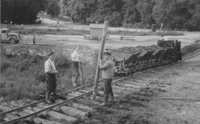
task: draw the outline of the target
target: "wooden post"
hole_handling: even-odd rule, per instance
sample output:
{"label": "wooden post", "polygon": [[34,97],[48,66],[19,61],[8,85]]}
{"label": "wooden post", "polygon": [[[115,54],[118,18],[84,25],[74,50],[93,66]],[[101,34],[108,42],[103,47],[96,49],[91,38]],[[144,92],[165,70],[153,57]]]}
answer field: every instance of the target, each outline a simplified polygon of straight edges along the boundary
{"label": "wooden post", "polygon": [[83,79],[82,66],[82,62],[78,62],[79,70],[78,69],[80,76],[80,81],[82,87],[83,85]]}
{"label": "wooden post", "polygon": [[[98,57],[98,59],[100,59],[104,58],[103,57],[104,48],[106,39],[108,24],[108,21],[105,21],[104,23],[104,27],[102,36],[101,41],[101,45]],[[98,64],[98,60],[97,61],[97,65],[95,78],[94,85],[94,92],[96,90],[98,86],[98,82],[100,71]]]}

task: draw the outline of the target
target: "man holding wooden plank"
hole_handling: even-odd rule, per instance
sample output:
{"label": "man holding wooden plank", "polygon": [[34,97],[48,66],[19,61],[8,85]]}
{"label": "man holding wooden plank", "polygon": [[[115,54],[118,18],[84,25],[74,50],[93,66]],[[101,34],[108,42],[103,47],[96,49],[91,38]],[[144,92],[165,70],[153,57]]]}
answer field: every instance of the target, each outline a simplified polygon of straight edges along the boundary
{"label": "man holding wooden plank", "polygon": [[[103,54],[106,38],[108,26],[108,21],[105,21],[104,24],[103,32],[101,40],[101,45],[98,57],[99,63],[98,61],[96,72],[94,84],[93,95],[93,100],[95,100],[97,93],[98,83],[100,71],[100,69],[105,72],[104,75],[106,76],[102,77],[106,79],[105,81],[104,79],[104,92],[105,90],[104,103],[103,101],[102,105],[107,105],[109,97],[109,94],[112,95],[113,100],[114,99],[111,86],[112,79],[109,78],[107,81],[106,74],[110,71],[112,67],[110,63],[111,63],[110,61],[111,57],[110,54],[106,53],[104,58],[107,58],[106,62],[107,61],[109,60],[109,62],[105,63],[102,62]],[[109,65],[109,69],[108,70],[109,70],[107,73],[107,66]],[[111,74],[109,73],[109,77],[112,77],[110,76]],[[105,57],[108,56],[110,57]],[[105,68],[106,66],[106,70]]]}
{"label": "man holding wooden plank", "polygon": [[103,59],[105,60],[101,60],[100,58],[99,63],[99,67],[101,71],[102,69],[102,78],[104,82],[104,102],[100,105],[104,106],[108,104],[109,96],[110,98],[110,102],[114,100],[114,97],[112,88],[111,83],[112,83],[113,75],[114,63],[111,58],[111,54],[108,52],[104,52]]}

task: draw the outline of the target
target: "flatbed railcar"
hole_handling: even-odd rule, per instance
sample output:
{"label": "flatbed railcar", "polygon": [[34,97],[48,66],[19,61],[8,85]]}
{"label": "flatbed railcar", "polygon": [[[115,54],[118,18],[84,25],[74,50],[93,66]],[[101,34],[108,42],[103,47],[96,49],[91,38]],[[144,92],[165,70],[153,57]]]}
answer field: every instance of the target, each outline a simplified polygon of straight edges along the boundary
{"label": "flatbed railcar", "polygon": [[105,49],[110,52],[111,52],[112,56],[113,59],[115,63],[114,72],[115,75],[128,75],[133,73],[137,71],[142,71],[148,69],[166,65],[174,63],[180,60],[182,60],[181,47],[181,42],[176,40],[172,40],[164,41],[161,40],[157,41],[157,48],[153,47],[155,48],[147,50],[142,49],[138,51],[131,51],[119,50]]}

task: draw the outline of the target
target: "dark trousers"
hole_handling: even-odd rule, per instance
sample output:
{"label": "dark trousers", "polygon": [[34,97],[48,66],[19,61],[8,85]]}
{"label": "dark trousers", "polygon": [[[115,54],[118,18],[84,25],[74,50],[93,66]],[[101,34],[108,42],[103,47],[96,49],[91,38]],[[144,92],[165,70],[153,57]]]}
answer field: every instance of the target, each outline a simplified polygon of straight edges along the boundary
{"label": "dark trousers", "polygon": [[104,79],[104,94],[107,95],[111,95],[109,96],[113,97],[113,92],[111,84],[112,83],[112,79]]}
{"label": "dark trousers", "polygon": [[80,75],[79,70],[79,65],[78,61],[72,61],[72,68],[73,66],[72,73],[72,81],[73,83],[77,83],[77,79],[78,79]]}
{"label": "dark trousers", "polygon": [[48,73],[46,73],[46,78],[47,88],[46,95],[46,99],[48,99],[51,93],[54,93],[55,95],[56,85],[56,74]]}

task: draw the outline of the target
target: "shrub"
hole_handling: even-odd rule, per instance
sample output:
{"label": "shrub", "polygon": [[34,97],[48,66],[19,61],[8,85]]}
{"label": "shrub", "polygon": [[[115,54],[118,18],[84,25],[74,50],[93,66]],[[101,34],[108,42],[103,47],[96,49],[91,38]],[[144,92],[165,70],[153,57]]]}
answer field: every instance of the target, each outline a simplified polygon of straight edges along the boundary
{"label": "shrub", "polygon": [[35,56],[31,56],[30,59],[30,63],[38,64],[42,59],[43,61],[43,57],[37,55]]}
{"label": "shrub", "polygon": [[10,63],[6,62],[2,62],[1,65],[1,71],[2,73],[6,71],[6,68],[7,70],[10,66],[11,67]]}
{"label": "shrub", "polygon": [[181,52],[182,50],[182,55],[185,55],[195,52],[195,51],[200,49],[200,44],[198,43],[194,43],[196,44],[193,44],[186,46],[183,48],[182,48]]}
{"label": "shrub", "polygon": [[61,72],[64,73],[65,73],[66,70],[71,66],[71,62],[68,58],[64,57],[60,57],[58,58],[57,58],[55,62],[56,64],[57,69]]}
{"label": "shrub", "polygon": [[35,80],[38,82],[43,82],[43,84],[46,80],[46,76],[44,72],[36,72],[35,75]]}

